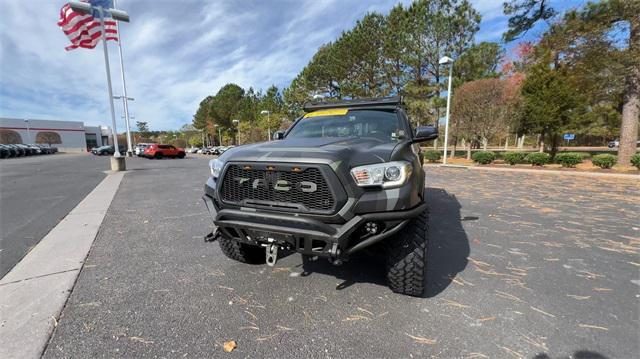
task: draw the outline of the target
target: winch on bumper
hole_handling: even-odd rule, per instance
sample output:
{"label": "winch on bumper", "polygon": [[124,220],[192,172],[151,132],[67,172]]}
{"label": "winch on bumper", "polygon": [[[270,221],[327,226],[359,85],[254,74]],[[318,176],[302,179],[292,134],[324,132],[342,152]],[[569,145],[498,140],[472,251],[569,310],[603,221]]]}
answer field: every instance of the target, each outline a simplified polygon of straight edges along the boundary
{"label": "winch on bumper", "polygon": [[423,202],[409,210],[367,213],[355,216],[344,224],[336,224],[324,223],[315,219],[298,215],[270,213],[251,208],[233,209],[217,209],[210,195],[206,194],[203,197],[211,217],[221,234],[228,238],[233,238],[242,243],[267,246],[267,263],[270,264],[268,251],[273,249],[273,245],[295,251],[306,255],[327,257],[332,260],[347,260],[349,255],[361,250],[397,233],[412,219],[424,211],[427,205]]}

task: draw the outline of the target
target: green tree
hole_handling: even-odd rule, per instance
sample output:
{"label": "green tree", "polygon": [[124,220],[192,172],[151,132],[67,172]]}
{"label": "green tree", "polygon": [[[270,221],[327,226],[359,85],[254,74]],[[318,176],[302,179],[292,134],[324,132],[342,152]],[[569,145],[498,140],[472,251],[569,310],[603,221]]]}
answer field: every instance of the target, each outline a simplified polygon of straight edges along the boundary
{"label": "green tree", "polygon": [[510,16],[508,23],[508,30],[503,35],[503,41],[508,42],[513,41],[532,28],[538,21],[542,20],[546,21],[551,19],[556,15],[556,11],[549,6],[550,0],[510,0],[504,3],[503,8],[504,15]]}
{"label": "green tree", "polygon": [[208,96],[202,101],[201,101],[193,119],[193,126],[198,129],[204,130],[209,122],[211,122],[211,103],[213,99],[213,96]]}
{"label": "green tree", "polygon": [[397,4],[390,12],[387,16],[385,21],[385,25],[382,31],[382,76],[389,93],[394,94],[402,94],[408,78],[407,73],[407,65],[405,61],[407,45],[407,13],[401,4]]}
{"label": "green tree", "polygon": [[521,132],[540,134],[543,141],[547,140],[552,157],[557,151],[557,147],[561,140],[560,134],[567,129],[575,128],[575,120],[583,110],[583,97],[564,71],[552,68],[548,63],[542,62],[532,66],[522,86],[523,103],[519,123]]}
{"label": "green tree", "polygon": [[[439,97],[445,86],[441,80],[445,75],[439,62],[440,58],[445,55],[456,58],[472,45],[474,36],[479,29],[480,15],[467,0],[418,0],[413,2],[407,10],[407,46],[405,60],[409,68],[411,86],[412,90],[407,96],[407,103],[424,100],[425,95],[433,91],[435,96]],[[430,112],[435,114],[434,120],[439,120],[443,102],[436,99],[429,102]],[[422,94],[421,98],[411,98],[417,94]],[[428,119],[417,119],[424,121]]]}
{"label": "green tree", "polygon": [[499,67],[503,59],[504,51],[498,43],[492,42],[482,42],[473,45],[464,52],[460,56],[456,61],[454,67],[454,87],[470,81],[487,78],[496,78],[500,76]]}
{"label": "green tree", "polygon": [[[595,3],[589,3],[581,8],[567,12],[561,21],[551,26],[541,41],[539,47],[544,56],[551,54],[555,68],[564,67],[566,72],[573,82],[579,85],[581,95],[586,95],[591,110],[585,111],[583,120],[589,124],[598,123],[615,126],[617,122],[617,116],[612,113],[617,108],[621,118],[620,129],[620,145],[618,153],[618,163],[628,165],[635,151],[638,134],[640,107],[640,18],[640,1],[616,0],[606,0]],[[513,0],[505,6],[505,13],[512,16],[509,21],[510,29],[505,35],[505,40],[511,40],[532,27],[540,20],[548,20],[554,17],[556,13],[545,0]],[[628,37],[620,42],[620,33]],[[610,127],[605,133],[615,133]]]}
{"label": "green tree", "polygon": [[344,78],[338,80],[340,87],[341,95],[356,98],[378,97],[383,96],[389,92],[389,88],[385,84],[385,79],[383,73],[383,60],[382,52],[384,39],[382,35],[385,25],[385,17],[377,13],[368,13],[362,19],[357,21],[353,29],[342,34],[335,44],[339,60],[338,66],[342,68],[340,72],[344,74]]}
{"label": "green tree", "polygon": [[148,123],[143,121],[138,121],[137,120],[136,125],[139,135],[145,138],[149,137],[150,132],[149,131]]}

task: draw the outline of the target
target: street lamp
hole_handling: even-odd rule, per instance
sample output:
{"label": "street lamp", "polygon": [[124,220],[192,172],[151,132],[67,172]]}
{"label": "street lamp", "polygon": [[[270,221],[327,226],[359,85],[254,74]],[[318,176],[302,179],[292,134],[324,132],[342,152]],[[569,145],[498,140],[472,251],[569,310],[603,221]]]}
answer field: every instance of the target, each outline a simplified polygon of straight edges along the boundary
{"label": "street lamp", "polygon": [[136,99],[129,97],[125,96],[114,96],[114,99],[122,99],[125,112],[124,116],[126,128],[127,144],[127,153],[128,157],[133,157],[132,141],[130,129],[130,124],[129,120],[133,118],[129,114],[127,101],[133,101]]}
{"label": "street lamp", "polygon": [[259,113],[262,115],[267,115],[268,129],[268,141],[271,141],[271,136],[270,119],[270,114],[271,112],[267,110],[263,110]]}
{"label": "street lamp", "polygon": [[[118,41],[117,41],[119,57],[123,94],[123,101],[126,130],[128,145],[128,149],[127,153],[129,157],[133,157],[132,141],[131,136],[130,123],[130,119],[127,99],[132,101],[135,99],[127,97],[127,92],[125,76],[124,65],[122,50],[122,44],[121,37],[122,37],[119,26],[119,22],[116,21],[116,30],[118,34]],[[113,3],[114,8],[117,8],[117,2],[118,1],[114,0]],[[117,12],[120,10],[114,9],[112,10]],[[128,20],[128,14],[127,16],[127,22]]]}
{"label": "street lamp", "polygon": [[240,146],[239,135],[239,125],[240,121],[236,119],[237,120],[232,120],[232,122],[236,127],[236,145]]}
{"label": "street lamp", "polygon": [[448,137],[449,122],[450,110],[450,105],[452,89],[452,73],[454,60],[448,56],[444,56],[439,60],[439,64],[442,65],[450,64],[449,70],[449,74],[447,96],[447,103],[445,125],[445,132],[444,147],[444,151],[443,164],[447,164]]}
{"label": "street lamp", "polygon": [[[108,12],[114,20],[119,21],[129,22],[129,15],[124,11],[113,9],[106,9],[101,6],[93,7],[91,3],[75,1],[70,1],[69,6],[76,12],[87,14],[91,14],[95,11],[97,11],[100,19],[102,39],[106,73],[107,77],[108,93],[110,108],[114,146],[114,157],[117,158],[121,157],[118,144],[114,105],[109,62],[104,21],[104,11]],[[120,160],[116,160],[119,164],[117,168],[124,169],[124,162],[120,162]],[[112,162],[112,169],[114,169],[114,162]]]}

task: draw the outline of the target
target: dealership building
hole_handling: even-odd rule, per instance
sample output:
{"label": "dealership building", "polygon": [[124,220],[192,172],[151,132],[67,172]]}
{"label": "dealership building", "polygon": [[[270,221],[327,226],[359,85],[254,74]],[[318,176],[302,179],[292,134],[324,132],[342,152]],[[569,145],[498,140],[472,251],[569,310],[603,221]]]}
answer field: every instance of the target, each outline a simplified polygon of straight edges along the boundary
{"label": "dealership building", "polygon": [[59,150],[65,152],[83,152],[93,147],[97,147],[112,144],[112,136],[110,127],[104,126],[85,126],[83,122],[77,121],[60,121],[29,119],[0,118],[0,143],[6,144],[19,143],[31,144],[36,143],[48,144],[58,147]]}

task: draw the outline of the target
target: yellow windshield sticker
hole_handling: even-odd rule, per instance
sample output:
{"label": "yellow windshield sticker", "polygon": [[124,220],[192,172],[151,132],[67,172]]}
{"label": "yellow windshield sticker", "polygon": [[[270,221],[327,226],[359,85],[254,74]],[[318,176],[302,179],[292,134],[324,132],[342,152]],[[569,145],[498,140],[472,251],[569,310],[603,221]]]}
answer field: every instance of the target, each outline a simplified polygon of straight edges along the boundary
{"label": "yellow windshield sticker", "polygon": [[340,109],[333,109],[321,110],[308,113],[303,116],[306,118],[325,116],[343,116],[347,114],[348,110],[348,109],[344,108]]}

